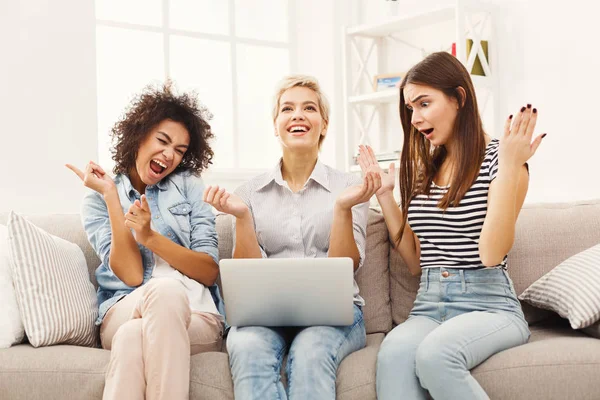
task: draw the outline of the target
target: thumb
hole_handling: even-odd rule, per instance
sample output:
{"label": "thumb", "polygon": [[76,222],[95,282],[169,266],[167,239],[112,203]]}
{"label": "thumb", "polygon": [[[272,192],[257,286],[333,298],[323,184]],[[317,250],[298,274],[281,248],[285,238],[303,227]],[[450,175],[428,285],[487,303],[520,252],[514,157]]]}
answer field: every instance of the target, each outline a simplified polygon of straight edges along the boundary
{"label": "thumb", "polygon": [[532,155],[536,153],[537,149],[540,145],[543,139],[546,135],[546,133],[542,134],[537,137],[536,138],[531,145]]}
{"label": "thumb", "polygon": [[395,176],[395,164],[393,161],[391,164],[390,162],[389,169],[389,173],[390,175]]}
{"label": "thumb", "polygon": [[145,194],[141,196],[141,208],[144,210],[149,212],[150,210],[149,203],[148,205],[147,199],[145,195]]}

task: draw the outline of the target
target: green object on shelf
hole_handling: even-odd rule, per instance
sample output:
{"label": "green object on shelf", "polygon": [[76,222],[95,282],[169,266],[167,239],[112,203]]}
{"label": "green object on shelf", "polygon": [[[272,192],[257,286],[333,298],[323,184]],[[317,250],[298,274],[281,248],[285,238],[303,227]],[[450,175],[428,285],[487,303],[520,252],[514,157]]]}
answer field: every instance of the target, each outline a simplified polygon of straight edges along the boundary
{"label": "green object on shelf", "polygon": [[[485,76],[485,73],[480,59],[477,53],[471,72],[472,75],[476,75]],[[482,50],[483,50],[485,56],[486,62],[489,60],[488,51],[488,42],[489,41],[485,40],[480,41]],[[473,46],[473,39],[467,39],[466,49],[467,59],[469,55]]]}

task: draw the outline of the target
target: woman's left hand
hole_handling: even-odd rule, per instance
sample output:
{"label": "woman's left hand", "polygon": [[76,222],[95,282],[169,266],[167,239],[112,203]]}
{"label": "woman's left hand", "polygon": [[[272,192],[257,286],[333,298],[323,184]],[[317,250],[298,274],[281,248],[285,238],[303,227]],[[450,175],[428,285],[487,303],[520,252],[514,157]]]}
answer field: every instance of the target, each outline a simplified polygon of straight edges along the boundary
{"label": "woman's left hand", "polygon": [[529,105],[522,107],[513,120],[512,115],[506,120],[503,137],[500,139],[499,154],[499,166],[511,166],[517,168],[522,166],[534,155],[542,140],[547,134],[538,135],[532,143],[532,136],[537,120],[538,114],[537,109]]}
{"label": "woman's left hand", "polygon": [[363,179],[363,184],[349,187],[340,194],[336,201],[336,206],[349,211],[353,206],[369,201],[372,196],[381,188],[382,183],[380,174],[372,171],[366,173]]}
{"label": "woman's left hand", "polygon": [[130,206],[129,210],[125,215],[125,226],[134,230],[134,237],[137,242],[145,246],[152,234],[151,223],[151,212],[145,195],[141,195],[141,201],[137,200]]}

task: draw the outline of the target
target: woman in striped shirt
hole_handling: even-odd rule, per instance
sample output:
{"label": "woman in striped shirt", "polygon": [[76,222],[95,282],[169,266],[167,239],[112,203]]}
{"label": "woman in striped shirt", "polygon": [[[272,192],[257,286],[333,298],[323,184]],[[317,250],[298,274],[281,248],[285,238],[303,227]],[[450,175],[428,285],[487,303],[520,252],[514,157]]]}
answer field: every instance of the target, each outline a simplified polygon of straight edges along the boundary
{"label": "woman in striped shirt", "polygon": [[444,51],[427,57],[408,72],[401,84],[399,109],[404,135],[399,178],[401,206],[397,207],[392,194],[395,176],[393,164],[388,174],[380,169],[370,147],[361,146],[359,161],[364,172],[379,172],[383,184],[376,194],[396,249],[414,275],[421,274],[420,288],[408,320],[393,329],[382,343],[377,362],[377,394],[379,399],[425,399],[427,391],[434,399],[488,399],[487,395],[469,371],[495,353],[526,343],[530,334],[507,270],[506,256],[514,241],[515,224],[527,192],[529,175],[526,163],[536,151],[544,135],[532,137],[538,114],[536,109],[528,105],[520,109],[515,118],[508,117],[500,140],[491,138],[484,132],[477,106],[474,88],[468,72],[456,58]]}
{"label": "woman in striped shirt", "polygon": [[[329,119],[329,106],[316,80],[307,76],[289,76],[282,81],[276,93],[273,117],[275,134],[281,143],[283,156],[273,169],[245,183],[233,195],[218,187],[206,187],[203,199],[220,211],[233,215],[235,220],[233,257],[239,258],[284,257],[304,258],[327,257],[351,257],[356,271],[364,260],[368,201],[381,185],[379,174],[375,172],[367,173],[363,180],[351,174],[338,171],[320,162],[318,156],[320,147],[326,135]],[[232,327],[228,335],[227,344],[236,399],[335,399],[337,367],[347,355],[364,347],[366,339],[362,310],[364,303],[354,282],[354,322],[346,327],[318,326],[302,328],[275,328],[254,326]],[[286,368],[288,386],[286,390],[280,380],[280,370],[287,347],[289,351]]]}

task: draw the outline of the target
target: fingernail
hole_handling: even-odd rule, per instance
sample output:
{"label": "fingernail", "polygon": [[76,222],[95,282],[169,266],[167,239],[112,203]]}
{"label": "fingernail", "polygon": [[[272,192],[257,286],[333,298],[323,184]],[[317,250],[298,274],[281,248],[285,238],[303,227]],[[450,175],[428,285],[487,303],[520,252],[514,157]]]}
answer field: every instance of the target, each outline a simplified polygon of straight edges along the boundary
{"label": "fingernail", "polygon": [[545,132],[542,136],[542,139],[546,137],[547,134]]}
{"label": "fingernail", "polygon": [[531,111],[533,111],[533,113],[537,113],[537,109],[535,108]]}
{"label": "fingernail", "polygon": [[512,113],[509,117],[509,119],[512,119],[513,117]]}
{"label": "fingernail", "polygon": [[522,107],[520,111],[522,112],[525,111],[526,107]]}
{"label": "fingernail", "polygon": [[527,104],[527,108],[531,108],[532,105],[531,104]]}

